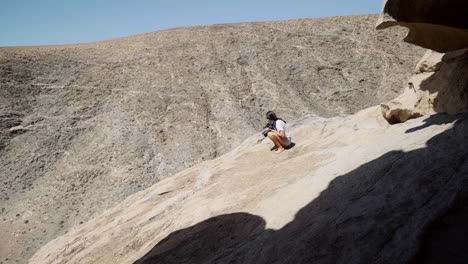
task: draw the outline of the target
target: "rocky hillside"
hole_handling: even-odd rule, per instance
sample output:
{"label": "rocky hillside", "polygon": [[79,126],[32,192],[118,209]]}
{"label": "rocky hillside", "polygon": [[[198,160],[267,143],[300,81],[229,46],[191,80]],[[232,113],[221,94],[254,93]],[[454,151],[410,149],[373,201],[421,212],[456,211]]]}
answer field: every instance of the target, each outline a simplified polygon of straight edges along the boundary
{"label": "rocky hillside", "polygon": [[[52,241],[38,251],[27,263],[317,263],[413,263],[466,263],[468,236],[468,88],[468,47],[465,41],[468,25],[451,23],[455,21],[466,21],[465,14],[455,7],[463,5],[466,1],[386,0],[380,22],[408,26],[410,30],[407,40],[434,50],[450,51],[443,55],[429,50],[418,65],[416,73],[398,98],[345,117],[326,118],[327,110],[289,122],[296,146],[280,154],[268,151],[270,143],[257,134],[250,137],[231,152],[209,161],[202,162],[129,197],[113,208]],[[459,32],[448,41],[440,37],[451,32]],[[295,99],[297,109],[301,99]]]}
{"label": "rocky hillside", "polygon": [[273,109],[288,121],[312,113],[320,117],[343,116],[396,97],[423,50],[401,42],[404,32],[395,30],[380,32],[373,30],[377,16],[355,16],[290,21],[225,25],[173,29],[109,41],[78,45],[34,47],[0,48],[0,159],[2,214],[0,236],[9,243],[0,246],[0,261],[11,263],[22,262],[48,241],[87,221],[128,196],[199,162],[217,157],[236,146],[264,125],[264,112]]}

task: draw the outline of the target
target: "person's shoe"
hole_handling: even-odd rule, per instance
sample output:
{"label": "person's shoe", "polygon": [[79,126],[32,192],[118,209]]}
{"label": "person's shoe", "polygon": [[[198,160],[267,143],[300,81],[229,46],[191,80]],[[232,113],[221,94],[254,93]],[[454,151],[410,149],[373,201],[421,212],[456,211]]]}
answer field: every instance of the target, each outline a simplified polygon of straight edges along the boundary
{"label": "person's shoe", "polygon": [[274,145],[271,149],[270,147],[270,151],[275,151],[279,149],[275,146]]}
{"label": "person's shoe", "polygon": [[278,154],[284,151],[285,149],[281,147],[282,148],[278,148],[277,151]]}

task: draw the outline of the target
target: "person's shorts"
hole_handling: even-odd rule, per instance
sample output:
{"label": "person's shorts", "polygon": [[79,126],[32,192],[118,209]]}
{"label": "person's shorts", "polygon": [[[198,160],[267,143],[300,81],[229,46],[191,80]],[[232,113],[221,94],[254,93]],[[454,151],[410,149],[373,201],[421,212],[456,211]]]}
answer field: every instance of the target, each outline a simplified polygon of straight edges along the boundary
{"label": "person's shorts", "polygon": [[291,143],[291,137],[285,137],[283,140],[285,144],[285,147],[288,147]]}

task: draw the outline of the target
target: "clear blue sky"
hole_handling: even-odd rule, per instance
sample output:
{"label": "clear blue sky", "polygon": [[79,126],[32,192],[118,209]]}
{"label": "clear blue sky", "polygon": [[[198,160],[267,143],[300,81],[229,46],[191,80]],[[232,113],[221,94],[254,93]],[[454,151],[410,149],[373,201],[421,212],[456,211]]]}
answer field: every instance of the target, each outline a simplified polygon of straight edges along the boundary
{"label": "clear blue sky", "polygon": [[107,0],[0,0],[0,46],[46,45],[80,43],[111,39],[176,27],[239,22],[268,21],[350,15],[369,14],[379,13],[382,0],[321,0],[200,0],[196,1],[182,0]]}

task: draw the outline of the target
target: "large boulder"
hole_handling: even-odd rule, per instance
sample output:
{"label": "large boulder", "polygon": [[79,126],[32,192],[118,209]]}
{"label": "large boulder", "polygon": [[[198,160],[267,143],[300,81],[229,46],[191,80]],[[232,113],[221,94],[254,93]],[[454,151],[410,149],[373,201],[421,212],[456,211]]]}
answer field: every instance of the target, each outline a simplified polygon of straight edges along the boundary
{"label": "large boulder", "polygon": [[377,24],[377,30],[399,25],[410,29],[405,41],[430,49],[440,52],[444,52],[451,51],[468,47],[468,19],[466,19],[466,14],[468,10],[468,1],[464,0],[385,0],[383,4],[383,9]]}

